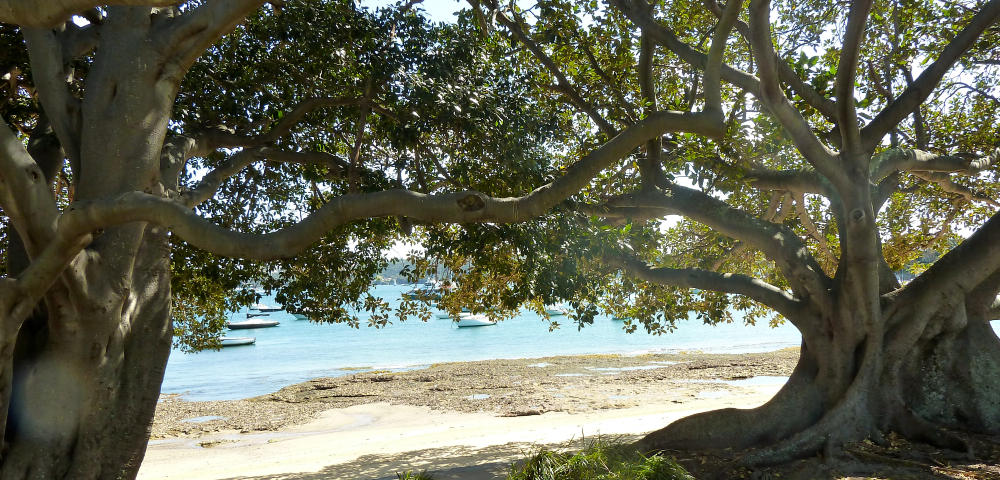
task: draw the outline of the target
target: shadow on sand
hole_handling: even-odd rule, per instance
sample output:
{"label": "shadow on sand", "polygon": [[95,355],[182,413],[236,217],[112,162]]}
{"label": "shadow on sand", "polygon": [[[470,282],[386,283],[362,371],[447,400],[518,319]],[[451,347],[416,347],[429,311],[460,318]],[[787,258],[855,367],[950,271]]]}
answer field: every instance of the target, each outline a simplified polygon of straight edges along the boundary
{"label": "shadow on sand", "polygon": [[[362,456],[350,462],[329,465],[316,472],[292,473],[246,477],[234,477],[227,480],[329,480],[334,479],[397,480],[397,472],[412,471],[417,472],[425,470],[434,476],[435,480],[486,480],[503,479],[512,463],[541,448],[560,450],[570,448],[577,449],[581,447],[581,442],[577,439],[573,441],[550,444],[537,444],[516,442],[479,448],[457,446],[416,450],[395,454],[371,454]],[[625,443],[637,440],[638,436],[615,437]]]}

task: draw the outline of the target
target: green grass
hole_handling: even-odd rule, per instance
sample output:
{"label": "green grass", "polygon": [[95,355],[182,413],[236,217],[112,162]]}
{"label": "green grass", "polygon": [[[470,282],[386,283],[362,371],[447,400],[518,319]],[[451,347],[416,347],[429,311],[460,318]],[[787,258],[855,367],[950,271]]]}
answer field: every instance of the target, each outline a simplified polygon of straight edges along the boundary
{"label": "green grass", "polygon": [[695,480],[681,466],[671,459],[658,455],[647,457],[616,441],[598,440],[584,441],[584,448],[577,452],[561,452],[545,449],[534,452],[511,467],[507,480]]}
{"label": "green grass", "polygon": [[[696,480],[672,459],[658,455],[647,457],[616,440],[605,440],[599,437],[595,440],[582,440],[583,449],[575,452],[571,451],[561,452],[543,448],[526,455],[525,459],[514,463],[510,468],[507,480]],[[396,474],[399,480],[433,480],[433,476],[424,471],[419,473],[409,471]]]}

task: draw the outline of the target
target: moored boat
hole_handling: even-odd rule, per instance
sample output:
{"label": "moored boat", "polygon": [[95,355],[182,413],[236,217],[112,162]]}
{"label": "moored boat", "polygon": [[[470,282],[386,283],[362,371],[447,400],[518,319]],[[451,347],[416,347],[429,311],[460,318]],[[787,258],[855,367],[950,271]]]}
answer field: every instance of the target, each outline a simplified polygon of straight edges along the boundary
{"label": "moored boat", "polygon": [[251,345],[255,343],[255,337],[221,337],[220,342],[222,347],[240,346],[247,345]]}
{"label": "moored boat", "polygon": [[249,307],[250,310],[256,310],[263,313],[283,311],[283,307],[279,306],[269,306],[265,304],[254,304]]}
{"label": "moored boat", "polygon": [[305,314],[301,313],[292,313],[291,315],[297,320],[309,320],[309,319]]}
{"label": "moored boat", "polygon": [[263,328],[274,327],[279,325],[279,321],[268,320],[253,319],[239,322],[229,322],[228,326],[231,330]]}
{"label": "moored boat", "polygon": [[553,316],[567,315],[567,310],[563,306],[559,305],[549,305],[545,306],[544,310],[548,315]]}
{"label": "moored boat", "polygon": [[484,315],[462,315],[457,323],[457,327],[477,327],[494,325],[497,323],[491,320]]}

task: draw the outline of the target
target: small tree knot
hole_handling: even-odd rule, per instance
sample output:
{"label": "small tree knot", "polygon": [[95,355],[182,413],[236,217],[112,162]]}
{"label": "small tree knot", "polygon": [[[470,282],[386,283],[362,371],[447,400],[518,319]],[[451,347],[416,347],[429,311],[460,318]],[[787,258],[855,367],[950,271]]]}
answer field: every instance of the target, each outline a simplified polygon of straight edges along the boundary
{"label": "small tree knot", "polygon": [[485,199],[479,194],[473,193],[460,198],[457,203],[462,210],[472,212],[482,210],[486,205]]}
{"label": "small tree knot", "polygon": [[851,215],[854,220],[859,221],[863,218],[864,218],[864,212],[860,209],[854,209],[851,213]]}

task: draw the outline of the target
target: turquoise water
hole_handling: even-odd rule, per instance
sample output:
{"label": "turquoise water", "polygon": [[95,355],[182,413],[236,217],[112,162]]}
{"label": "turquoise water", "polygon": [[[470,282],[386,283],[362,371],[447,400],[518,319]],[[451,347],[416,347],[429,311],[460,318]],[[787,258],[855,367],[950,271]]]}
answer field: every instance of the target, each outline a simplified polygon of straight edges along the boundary
{"label": "turquoise water", "polygon": [[[772,329],[765,325],[749,327],[738,323],[709,326],[695,320],[681,321],[677,330],[671,334],[656,336],[640,332],[628,334],[622,330],[622,322],[605,317],[596,318],[594,324],[579,330],[567,319],[561,329],[549,332],[547,322],[531,312],[492,326],[456,329],[450,319],[412,320],[379,329],[363,327],[354,329],[342,324],[322,325],[296,320],[288,313],[276,312],[264,318],[281,321],[280,327],[232,331],[229,336],[256,336],[256,344],[194,354],[172,351],[161,393],[177,393],[191,401],[247,398],[273,392],[285,386],[319,377],[349,375],[361,368],[401,371],[437,363],[507,358],[535,358],[548,356],[608,353],[634,354],[699,350],[709,352],[738,352],[768,351],[800,345],[800,334],[790,323]],[[410,290],[410,286],[378,286],[374,291],[393,305],[398,305],[401,293]],[[274,298],[263,298],[262,303],[274,305]],[[234,313],[237,320],[246,316]]]}

